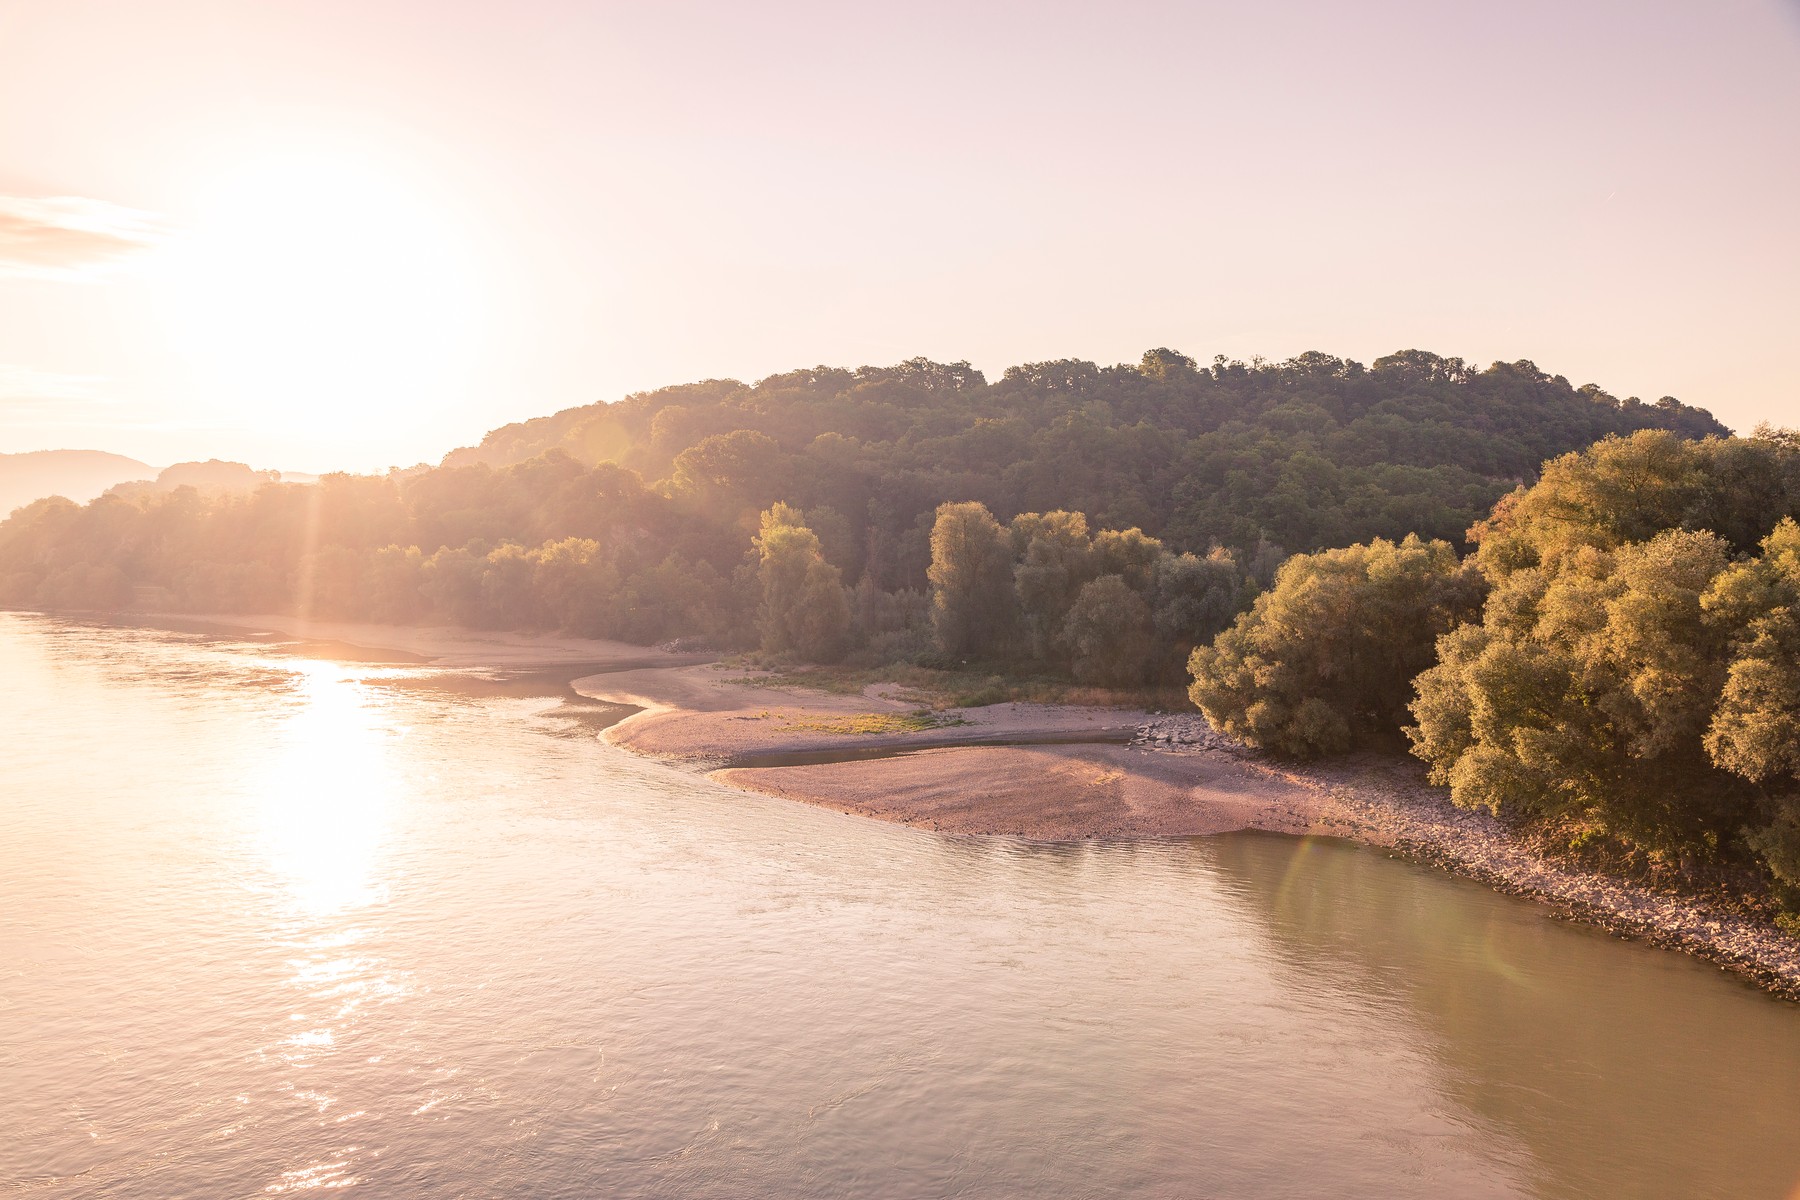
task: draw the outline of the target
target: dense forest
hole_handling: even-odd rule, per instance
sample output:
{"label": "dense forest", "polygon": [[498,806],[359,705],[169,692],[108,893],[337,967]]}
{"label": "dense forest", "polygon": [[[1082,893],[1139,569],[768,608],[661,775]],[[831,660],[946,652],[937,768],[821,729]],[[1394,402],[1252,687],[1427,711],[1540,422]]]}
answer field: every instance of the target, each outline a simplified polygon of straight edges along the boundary
{"label": "dense forest", "polygon": [[[1479,368],[1412,350],[1364,365],[1314,352],[1283,363],[1194,360],[1162,348],[1113,368],[1070,360],[1013,367],[992,385],[967,365],[914,360],[888,368],[808,369],[745,384],[720,380],[668,388],[502,428],[438,466],[238,491],[151,488],[90,503],[40,500],[0,524],[0,604],[93,608],[153,607],[203,611],[301,610],[314,616],[565,630],[648,643],[682,636],[802,657],[979,658],[1121,682],[1132,675],[1095,651],[1095,606],[1130,592],[1125,627],[1156,642],[1124,656],[1147,678],[1178,676],[1187,644],[1204,641],[1265,585],[1282,554],[1413,532],[1453,541],[1546,459],[1612,434],[1654,427],[1692,438],[1726,432],[1708,414],[1665,397],[1651,405],[1545,374],[1527,361]],[[954,633],[958,617],[930,599],[941,506],[973,504],[1001,528],[1012,585],[985,642]],[[782,633],[768,614],[788,582],[779,565],[797,554],[821,560],[798,594],[827,605],[827,577],[841,589],[849,623],[829,636]]]}
{"label": "dense forest", "polygon": [[711,489],[715,499],[759,510],[776,499],[837,514],[848,526],[839,566],[854,578],[868,567],[884,587],[917,586],[923,579],[930,516],[942,502],[977,501],[1001,517],[1060,509],[1084,513],[1096,528],[1138,528],[1183,550],[1202,552],[1217,543],[1248,551],[1263,539],[1296,552],[1413,532],[1457,541],[1513,484],[1533,478],[1543,461],[1609,435],[1662,427],[1692,438],[1729,432],[1707,413],[1665,397],[1651,405],[1545,374],[1530,362],[1496,363],[1484,370],[1417,350],[1378,358],[1372,367],[1314,352],[1281,363],[1217,361],[1206,367],[1168,349],[1154,349],[1133,366],[1065,360],[1012,367],[992,385],[966,363],[942,364],[919,359],[886,368],[818,368],[773,376],[753,386],[716,380],[656,391],[497,429],[476,447],[451,453],[444,466],[507,467],[559,448],[584,464],[613,462],[681,489]]}

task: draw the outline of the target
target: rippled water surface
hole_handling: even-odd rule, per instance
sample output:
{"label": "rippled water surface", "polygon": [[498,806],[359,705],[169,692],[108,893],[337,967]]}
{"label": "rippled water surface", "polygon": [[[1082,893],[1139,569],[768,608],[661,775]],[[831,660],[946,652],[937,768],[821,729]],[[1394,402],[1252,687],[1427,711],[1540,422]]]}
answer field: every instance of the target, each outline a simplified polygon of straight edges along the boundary
{"label": "rippled water surface", "polygon": [[0,1194],[155,1197],[264,1195],[334,1186],[371,1196],[1789,1197],[1800,1178],[1800,1013],[1702,964],[1551,921],[1531,906],[1349,846],[1258,836],[1071,847],[940,836],[730,791],[608,747],[549,697],[463,684],[422,668],[332,661],[245,642],[0,613]]}

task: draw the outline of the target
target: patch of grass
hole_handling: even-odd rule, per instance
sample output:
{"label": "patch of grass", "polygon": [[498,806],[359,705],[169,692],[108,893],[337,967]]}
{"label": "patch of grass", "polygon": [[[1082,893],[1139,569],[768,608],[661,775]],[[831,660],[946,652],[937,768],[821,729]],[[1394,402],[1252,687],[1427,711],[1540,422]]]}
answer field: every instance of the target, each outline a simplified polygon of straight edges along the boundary
{"label": "patch of grass", "polygon": [[812,717],[788,720],[778,727],[784,731],[799,730],[850,735],[868,735],[916,732],[968,724],[966,720],[956,715],[921,709],[910,712],[854,714],[840,717]]}
{"label": "patch of grass", "polygon": [[982,707],[1005,703],[1012,699],[1011,690],[1005,686],[1004,681],[992,681],[971,692],[966,692],[954,696],[952,701],[955,706],[967,708]]}
{"label": "patch of grass", "polygon": [[1130,707],[1161,711],[1193,711],[1184,687],[1171,685],[1118,690],[1099,688],[1041,676],[1016,677],[974,670],[945,670],[900,664],[873,667],[834,666],[775,669],[766,674],[728,678],[729,683],[774,689],[807,689],[834,694],[859,694],[872,684],[894,687],[896,697],[929,709],[984,707],[999,703],[1019,702],[1099,707]]}
{"label": "patch of grass", "polygon": [[802,689],[837,694],[860,694],[870,683],[883,682],[878,672],[858,672],[838,668],[820,667],[813,668],[775,669],[764,674],[729,677],[723,682],[737,685],[781,690]]}

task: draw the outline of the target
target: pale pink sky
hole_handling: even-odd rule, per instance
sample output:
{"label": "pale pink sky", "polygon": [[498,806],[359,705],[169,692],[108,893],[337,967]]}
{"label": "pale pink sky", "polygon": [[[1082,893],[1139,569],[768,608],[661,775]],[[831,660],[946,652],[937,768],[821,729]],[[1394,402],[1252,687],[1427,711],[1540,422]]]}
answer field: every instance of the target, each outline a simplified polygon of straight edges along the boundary
{"label": "pale pink sky", "polygon": [[289,469],[373,468],[433,459],[500,423],[668,383],[726,375],[748,380],[800,365],[967,358],[986,371],[1050,356],[1133,361],[1148,346],[1273,359],[1316,348],[1365,360],[1408,346],[1485,361],[1521,358],[1622,395],[1678,395],[1743,430],[1761,420],[1800,425],[1793,359],[1800,324],[1800,11],[1793,0],[1510,3],[660,4],[181,0],[0,0],[0,452],[75,445],[114,450],[157,463],[212,455]]}

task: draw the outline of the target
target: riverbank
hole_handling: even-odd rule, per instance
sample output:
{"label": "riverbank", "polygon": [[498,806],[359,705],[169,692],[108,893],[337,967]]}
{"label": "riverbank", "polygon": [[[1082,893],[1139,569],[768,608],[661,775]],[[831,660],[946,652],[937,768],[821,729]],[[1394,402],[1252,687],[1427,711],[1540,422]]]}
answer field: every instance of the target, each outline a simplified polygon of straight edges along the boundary
{"label": "riverbank", "polygon": [[1213,732],[1200,715],[1161,716],[1145,725],[1139,743],[1161,754],[1205,760],[1225,756],[1266,777],[1296,784],[1318,795],[1355,840],[1484,883],[1505,893],[1539,901],[1563,916],[1622,936],[1689,953],[1732,971],[1777,994],[1800,1002],[1800,941],[1764,921],[1704,897],[1653,889],[1546,857],[1493,815],[1455,807],[1445,789],[1429,785],[1423,764],[1393,756],[1359,754],[1317,764],[1280,763],[1238,746]]}
{"label": "riverbank", "polygon": [[898,685],[871,685],[858,694],[836,694],[775,683],[759,673],[638,646],[580,638],[311,621],[277,615],[180,619],[198,627],[231,627],[316,647],[379,647],[447,668],[560,671],[578,697],[635,710],[602,733],[621,748],[703,770],[720,783],[854,814],[953,834],[1009,836],[1043,841],[1118,840],[1204,835],[1251,829],[1346,838],[1484,882],[1500,891],[1537,900],[1570,919],[1698,956],[1740,974],[1773,992],[1800,1000],[1800,939],[1705,898],[1653,890],[1546,858],[1491,815],[1457,809],[1412,760],[1364,754],[1321,764],[1282,764],[1214,734],[1202,717],[1036,703],[936,711]]}
{"label": "riverbank", "polygon": [[[1800,942],[1767,923],[1703,897],[1654,890],[1544,857],[1496,817],[1455,807],[1410,759],[1368,754],[1305,766],[1275,761],[1216,735],[1199,715],[1157,715],[1131,710],[1016,704],[950,711],[937,727],[880,728],[918,711],[909,700],[876,686],[855,697],[766,686],[755,676],[712,665],[609,674],[575,681],[575,690],[596,700],[636,705],[641,711],[606,730],[606,738],[629,750],[699,766],[721,783],[859,815],[952,833],[1063,841],[1191,836],[1251,829],[1352,839],[1543,903],[1564,917],[1701,957],[1788,998],[1800,1000]],[[1015,744],[1061,737],[1116,737],[1129,727],[1129,744]]]}

